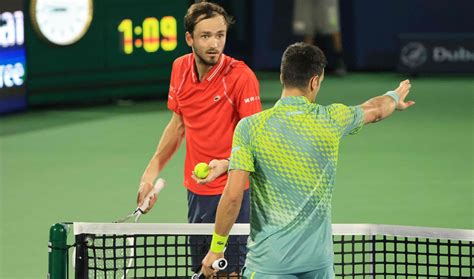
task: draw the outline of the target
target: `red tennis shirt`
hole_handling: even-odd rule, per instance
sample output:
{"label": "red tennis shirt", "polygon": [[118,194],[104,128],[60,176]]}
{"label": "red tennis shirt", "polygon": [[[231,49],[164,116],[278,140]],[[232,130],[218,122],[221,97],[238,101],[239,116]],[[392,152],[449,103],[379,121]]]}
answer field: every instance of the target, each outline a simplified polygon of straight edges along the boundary
{"label": "red tennis shirt", "polygon": [[252,70],[243,62],[222,54],[219,61],[206,75],[203,79],[199,82],[194,60],[194,55],[191,53],[178,58],[173,62],[168,100],[168,108],[181,116],[185,124],[186,155],[184,165],[184,186],[192,192],[201,195],[213,195],[222,194],[228,175],[224,175],[205,185],[199,185],[191,177],[194,166],[200,162],[208,163],[213,159],[222,159],[229,158],[231,151],[233,132],[239,120],[262,110],[259,93],[259,84]]}

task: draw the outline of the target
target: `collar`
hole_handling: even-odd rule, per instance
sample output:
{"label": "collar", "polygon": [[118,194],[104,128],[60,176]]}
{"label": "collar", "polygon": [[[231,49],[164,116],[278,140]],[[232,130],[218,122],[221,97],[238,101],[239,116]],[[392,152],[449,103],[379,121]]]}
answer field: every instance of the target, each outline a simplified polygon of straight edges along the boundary
{"label": "collar", "polygon": [[275,106],[286,105],[308,105],[312,104],[306,97],[302,96],[289,96],[287,97],[281,98],[275,105]]}
{"label": "collar", "polygon": [[[219,62],[211,68],[209,72],[205,75],[204,79],[200,82],[206,81],[211,81],[218,73],[223,67],[224,62],[225,58],[225,56],[222,52]],[[190,62],[192,63],[192,69],[191,74],[192,72],[192,78],[193,82],[197,83],[201,81],[198,80],[196,73],[195,55],[192,53]]]}

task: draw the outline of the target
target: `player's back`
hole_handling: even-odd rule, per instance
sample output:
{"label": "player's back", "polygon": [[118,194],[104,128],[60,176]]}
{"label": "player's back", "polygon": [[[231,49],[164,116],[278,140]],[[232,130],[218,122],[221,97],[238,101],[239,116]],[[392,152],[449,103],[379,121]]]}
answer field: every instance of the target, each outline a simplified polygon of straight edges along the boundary
{"label": "player's back", "polygon": [[[251,201],[251,236],[249,240],[249,252],[247,264],[251,269],[267,273],[277,272],[288,273],[323,268],[332,264],[332,238],[330,209],[335,177],[338,151],[340,139],[345,130],[340,121],[350,110],[348,106],[339,105],[323,106],[309,102],[305,97],[287,97],[282,99],[272,108],[242,120],[234,138],[234,148],[238,143],[239,133],[247,133],[247,143],[253,162]],[[232,169],[238,168],[239,162],[232,162]],[[262,270],[262,267],[271,267],[271,270]]]}
{"label": "player's back", "polygon": [[[261,194],[258,198],[263,201],[272,200],[279,202],[274,206],[268,206],[264,208],[266,212],[266,225],[270,227],[278,227],[293,221],[297,218],[309,213],[302,208],[308,200],[309,196],[313,198],[314,206],[318,206],[321,215],[326,215],[329,200],[324,200],[325,193],[332,190],[336,166],[339,143],[339,136],[326,107],[311,103],[304,97],[289,97],[281,100],[272,108],[249,118],[250,140],[254,154],[255,166],[255,171],[252,175],[256,185],[254,189],[256,193]],[[280,209],[279,204],[284,206]]]}

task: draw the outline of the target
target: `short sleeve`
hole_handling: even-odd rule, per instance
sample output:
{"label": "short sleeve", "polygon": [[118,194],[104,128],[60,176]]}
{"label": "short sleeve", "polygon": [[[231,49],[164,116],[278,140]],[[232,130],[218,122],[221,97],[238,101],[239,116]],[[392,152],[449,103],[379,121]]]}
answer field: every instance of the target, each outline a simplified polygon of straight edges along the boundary
{"label": "short sleeve", "polygon": [[328,107],[328,111],[331,117],[335,122],[338,128],[341,137],[345,136],[349,134],[355,134],[362,128],[364,123],[363,118],[363,112],[360,106],[348,106],[341,104],[333,104]]}
{"label": "short sleeve", "polygon": [[250,143],[250,136],[249,132],[248,119],[244,117],[238,124],[234,132],[232,148],[230,161],[229,170],[242,170],[250,172],[254,172],[254,157],[251,150]]}
{"label": "short sleeve", "polygon": [[177,97],[177,91],[179,88],[179,84],[178,75],[179,69],[178,64],[180,64],[176,59],[172,67],[170,82],[167,105],[169,110],[173,111],[178,114],[182,114],[180,109],[179,104]]}
{"label": "short sleeve", "polygon": [[252,71],[247,67],[241,72],[241,75],[237,81],[238,83],[235,88],[237,90],[234,93],[236,97],[236,104],[240,119],[252,115],[258,112],[262,111],[259,90],[259,84],[257,79]]}

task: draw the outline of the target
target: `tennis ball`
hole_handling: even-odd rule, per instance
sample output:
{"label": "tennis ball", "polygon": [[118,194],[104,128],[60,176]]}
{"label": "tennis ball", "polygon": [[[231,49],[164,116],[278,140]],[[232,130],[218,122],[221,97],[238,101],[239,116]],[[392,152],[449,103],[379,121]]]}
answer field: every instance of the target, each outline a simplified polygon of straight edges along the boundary
{"label": "tennis ball", "polygon": [[195,165],[194,172],[195,176],[201,179],[203,179],[207,177],[209,173],[209,168],[208,164],[204,162],[201,162]]}

